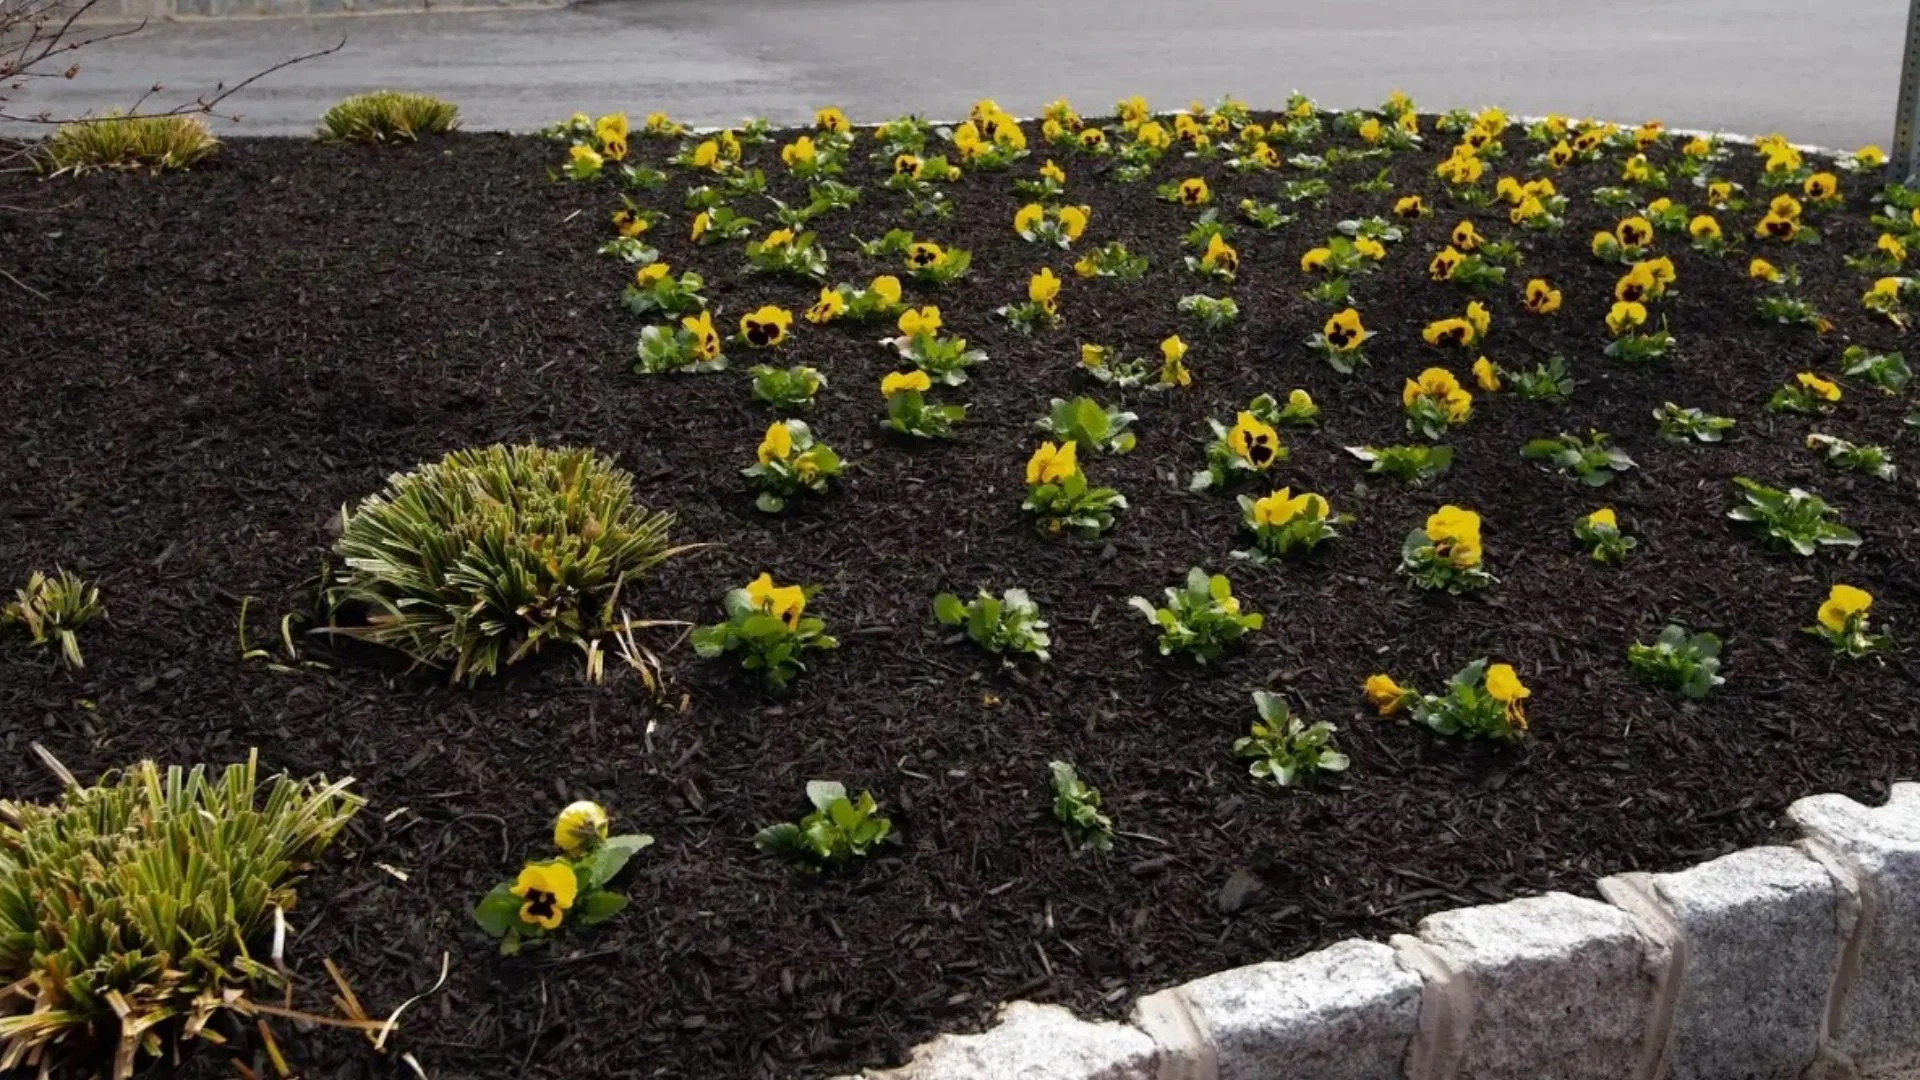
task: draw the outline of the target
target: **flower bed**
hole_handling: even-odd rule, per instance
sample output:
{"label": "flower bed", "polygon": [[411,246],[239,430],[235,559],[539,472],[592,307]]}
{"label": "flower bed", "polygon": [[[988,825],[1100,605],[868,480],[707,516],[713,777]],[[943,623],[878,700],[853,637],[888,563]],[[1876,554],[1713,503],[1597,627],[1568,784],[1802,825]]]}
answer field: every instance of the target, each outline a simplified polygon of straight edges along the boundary
{"label": "flower bed", "polygon": [[[688,187],[727,184],[725,139],[626,137],[620,162],[535,138],[462,135],[391,148],[240,140],[188,175],[82,178],[74,206],[0,227],[47,299],[0,323],[16,451],[0,463],[0,573],[76,567],[101,586],[111,622],[80,631],[87,666],[68,674],[5,630],[0,701],[17,734],[1,778],[11,796],[53,793],[18,747],[37,738],[82,776],[131,760],[220,761],[253,744],[274,769],[356,776],[369,803],[294,915],[296,988],[322,997],[331,954],[373,1012],[429,987],[450,950],[448,985],[406,1015],[399,1040],[433,1072],[489,1075],[524,1059],[534,1075],[818,1075],[899,1061],[909,1046],[1021,997],[1114,1016],[1141,993],[1224,968],[1410,925],[1425,912],[1557,888],[1586,893],[1601,873],[1676,867],[1773,836],[1786,803],[1817,790],[1869,796],[1920,767],[1910,646],[1920,529],[1909,473],[1911,393],[1872,358],[1900,350],[1902,210],[1882,229],[1878,179],[1786,153],[1663,135],[1560,133],[1420,117],[1421,146],[1396,149],[1393,117],[1248,116],[1272,137],[1248,140],[1230,115],[1203,157],[1171,117],[1155,163],[1141,117],[1101,122],[1107,155],[1054,146],[1028,121],[1022,157],[983,109],[984,151],[929,138],[917,180],[862,127],[831,178],[832,132],[778,132],[739,151],[767,187],[703,209],[713,243],[696,243]],[[673,543],[707,542],[620,592],[633,616],[715,626],[734,609],[821,620],[830,638],[778,692],[741,668],[740,633],[640,631],[671,679],[663,706],[616,660],[596,685],[565,645],[457,685],[364,642],[323,635],[317,573],[339,517],[397,472],[465,447],[531,442],[595,447],[632,475],[642,505],[676,515]],[[502,960],[470,914],[476,900],[546,854],[555,809],[591,798],[655,842],[633,854],[608,921]],[[871,794],[891,825],[868,853],[808,874],[783,860],[807,814],[811,779]],[[1732,519],[1809,512],[1735,482],[1816,492],[1845,531]],[[861,191],[768,244],[779,207],[803,207],[826,178]],[[287,1048],[309,1072],[363,1049],[356,1036],[312,1033]],[[657,191],[619,182],[621,164],[664,172]],[[667,271],[622,261],[650,247]]]}

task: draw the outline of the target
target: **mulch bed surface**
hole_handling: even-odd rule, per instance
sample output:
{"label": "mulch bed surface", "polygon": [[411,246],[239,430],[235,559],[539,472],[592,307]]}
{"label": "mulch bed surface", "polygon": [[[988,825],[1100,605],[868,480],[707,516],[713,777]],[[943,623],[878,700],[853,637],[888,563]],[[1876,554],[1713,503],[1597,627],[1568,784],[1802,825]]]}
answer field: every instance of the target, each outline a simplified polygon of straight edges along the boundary
{"label": "mulch bed surface", "polygon": [[[781,358],[828,374],[813,428],[855,463],[838,493],[779,518],[756,513],[740,476],[769,417],[747,394],[747,349],[720,375],[642,378],[629,371],[638,324],[616,304],[626,268],[603,256],[611,189],[548,180],[564,149],[529,137],[469,135],[385,150],[238,139],[192,174],[43,184],[0,177],[0,203],[32,199],[52,212],[0,217],[4,260],[49,300],[0,290],[0,368],[10,452],[0,458],[0,581],[59,564],[99,576],[112,624],[82,637],[89,666],[71,677],[15,643],[0,649],[0,790],[15,798],[56,794],[27,747],[38,740],[83,777],[140,758],[226,762],[257,746],[271,767],[354,776],[374,804],[304,889],[295,923],[296,1002],[324,1009],[328,955],[377,1014],[432,984],[448,951],[451,979],[404,1018],[399,1042],[437,1076],[813,1077],[898,1062],[917,1041],[983,1024],[998,1001],[1024,997],[1119,1016],[1139,994],[1221,969],[1411,927],[1426,912],[1555,889],[1586,893],[1607,872],[1670,869],[1777,837],[1788,802],[1824,790],[1877,800],[1893,778],[1920,776],[1913,652],[1837,667],[1801,628],[1836,579],[1872,590],[1877,620],[1910,639],[1920,621],[1920,523],[1911,486],[1834,472],[1801,445],[1810,426],[1912,455],[1898,402],[1860,385],[1819,425],[1762,411],[1770,392],[1802,368],[1830,372],[1846,340],[1897,349],[1900,335],[1858,309],[1865,282],[1839,259],[1873,246],[1861,178],[1847,213],[1816,214],[1827,244],[1786,253],[1839,328],[1825,338],[1755,320],[1743,254],[1716,261],[1662,238],[1679,268],[1675,359],[1644,371],[1604,360],[1602,322],[1619,269],[1588,256],[1587,237],[1617,218],[1585,197],[1618,163],[1572,169],[1566,231],[1523,235],[1498,207],[1470,213],[1491,237],[1521,236],[1527,263],[1491,297],[1490,356],[1511,369],[1563,353],[1581,382],[1568,409],[1480,394],[1453,471],[1427,490],[1363,481],[1344,445],[1404,443],[1400,382],[1433,362],[1467,371],[1419,342],[1419,328],[1466,303],[1424,269],[1459,214],[1439,206],[1360,288],[1374,368],[1343,379],[1300,345],[1325,320],[1296,264],[1342,218],[1384,212],[1390,198],[1347,191],[1371,166],[1336,175],[1334,196],[1273,235],[1241,228],[1240,322],[1208,339],[1172,304],[1206,287],[1179,264],[1191,214],[1069,158],[1068,200],[1094,206],[1089,243],[1121,238],[1153,268],[1137,287],[1075,280],[1069,254],[1018,240],[1010,174],[968,175],[953,220],[910,228],[975,254],[971,278],[919,296],[990,356],[965,387],[934,396],[972,406],[955,443],[911,448],[879,433],[878,379],[894,365],[871,326],[797,324]],[[588,686],[569,650],[467,691],[377,653],[299,642],[325,669],[241,661],[235,635],[241,597],[253,597],[248,635],[277,653],[280,615],[309,612],[337,516],[397,471],[466,445],[532,440],[596,445],[634,473],[644,501],[680,514],[679,538],[714,543],[629,594],[647,616],[714,622],[721,594],[761,572],[823,588],[811,606],[845,642],[779,697],[675,649],[673,706],[657,709],[626,675]],[[1021,470],[1050,397],[1121,398],[1075,373],[1079,340],[1149,356],[1170,332],[1193,342],[1191,390],[1133,395],[1139,450],[1084,463],[1133,502],[1108,540],[1085,543],[1042,535],[1020,516]],[[629,911],[600,931],[502,961],[467,914],[476,897],[545,846],[552,812],[571,798],[596,798],[659,843],[636,860]],[[1310,561],[1256,570],[1227,557],[1245,542],[1231,495],[1186,493],[1212,418],[1300,385],[1324,408],[1320,429],[1283,433],[1294,454],[1273,479],[1324,493],[1357,523]],[[1430,689],[1481,655],[1513,662],[1532,689],[1533,735],[1514,750],[1462,746],[1362,708],[1359,683],[1377,670]],[[901,841],[850,874],[809,881],[751,846],[756,827],[800,816],[812,777],[875,791]],[[1193,564],[1224,571],[1269,627],[1215,670],[1162,659],[1127,596],[1158,597]],[[1259,789],[1228,753],[1261,687],[1338,726],[1353,770],[1312,792]],[[1854,556],[1778,557],[1726,520],[1735,474],[1818,489],[1867,540]],[[1054,663],[1006,671],[932,622],[932,595],[1023,586],[1055,625]],[[1421,595],[1395,572],[1401,538],[1445,501],[1480,510],[1495,588],[1465,600]],[[741,275],[740,247],[689,244],[679,171],[647,203],[671,214],[650,236],[674,268],[702,271],[725,330],[763,301],[803,310],[814,289]],[[1671,619],[1725,636],[1727,686],[1696,704],[1632,680],[1623,653]],[[1047,813],[1046,762],[1067,758],[1104,791],[1121,835],[1113,856],[1073,858]],[[1598,493],[1518,458],[1527,437],[1607,430],[1642,466]],[[815,222],[834,252],[832,279],[862,283],[898,261],[861,259],[846,240],[906,223],[857,143],[858,207]],[[1027,340],[992,316],[1042,263],[1062,275],[1065,328]],[[1610,503],[1643,548],[1622,570],[1595,566],[1568,535],[1576,516]],[[349,1034],[282,1035],[307,1075],[390,1074]],[[1742,420],[1724,446],[1660,443],[1649,413],[1669,399]],[[1281,180],[1168,161],[1154,180],[1206,174],[1226,207]],[[1565,291],[1565,310],[1543,319],[1522,312],[1518,284],[1538,273]],[[1396,194],[1432,190],[1432,151],[1395,158]],[[767,147],[774,195],[804,202]],[[1532,176],[1518,129],[1502,171]],[[1725,171],[1753,187],[1753,154],[1742,150]]]}

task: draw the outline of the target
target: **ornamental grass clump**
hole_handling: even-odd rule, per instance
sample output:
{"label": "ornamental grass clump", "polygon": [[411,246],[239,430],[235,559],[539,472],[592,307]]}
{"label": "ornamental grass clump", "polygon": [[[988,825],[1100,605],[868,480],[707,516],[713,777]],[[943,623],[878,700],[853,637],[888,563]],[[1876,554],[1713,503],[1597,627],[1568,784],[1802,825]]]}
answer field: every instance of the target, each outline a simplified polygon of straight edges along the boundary
{"label": "ornamental grass clump", "polygon": [[269,954],[259,939],[295,901],[295,884],[363,804],[346,790],[352,780],[294,779],[281,774],[261,784],[256,754],[247,761],[221,770],[165,768],[148,760],[84,788],[62,772],[67,791],[52,805],[0,801],[0,976],[8,990],[0,999],[0,1068],[38,1069],[40,1075],[132,1076],[142,1057],[169,1056],[184,1041],[211,1036],[205,1025],[220,1010],[247,1011],[247,995],[254,986],[284,987],[277,952]]}
{"label": "ornamental grass clump", "polygon": [[122,116],[110,114],[99,118],[76,120],[61,124],[42,148],[40,166],[51,175],[78,174],[101,170],[145,171],[152,173],[191,168],[213,154],[221,144],[199,116]]}
{"label": "ornamental grass clump", "polygon": [[323,141],[348,141],[370,143],[417,140],[420,135],[446,134],[458,124],[458,106],[430,94],[382,90],[347,97],[329,109],[322,117],[317,137]]}
{"label": "ornamental grass clump", "polygon": [[671,545],[672,514],[650,511],[636,502],[631,475],[588,447],[494,446],[452,452],[441,460],[389,478],[386,488],[343,515],[342,533],[333,550],[344,564],[336,573],[331,601],[364,610],[364,624],[332,627],[333,632],[398,649],[425,666],[449,668],[452,681],[470,683],[522,660],[549,643],[571,645],[585,652],[589,678],[601,673],[601,637],[615,626],[614,611],[621,591],[659,565],[695,547]]}
{"label": "ornamental grass clump", "polygon": [[76,631],[107,614],[98,589],[70,571],[62,569],[51,575],[36,570],[31,573],[25,586],[16,591],[16,599],[0,607],[0,627],[15,625],[21,627],[34,647],[58,646],[57,660],[76,672],[85,666]]}

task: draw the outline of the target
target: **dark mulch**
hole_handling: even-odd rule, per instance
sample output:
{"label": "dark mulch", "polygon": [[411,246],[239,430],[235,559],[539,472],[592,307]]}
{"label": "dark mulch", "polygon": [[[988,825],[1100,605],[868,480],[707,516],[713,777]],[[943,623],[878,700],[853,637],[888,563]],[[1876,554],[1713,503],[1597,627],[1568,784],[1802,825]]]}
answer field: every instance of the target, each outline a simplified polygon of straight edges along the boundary
{"label": "dark mulch", "polygon": [[[1800,445],[1810,426],[1912,453],[1899,402],[1855,385],[1831,421],[1769,418],[1763,402],[1800,368],[1828,371],[1847,340],[1897,348],[1899,336],[1858,309],[1865,281],[1839,261],[1873,243],[1863,207],[1816,217],[1829,243],[1790,254],[1839,328],[1824,338],[1755,321],[1743,255],[1717,262],[1663,239],[1679,267],[1675,362],[1634,371],[1600,358],[1612,268],[1586,255],[1587,236],[1613,219],[1584,196],[1618,165],[1574,169],[1566,232],[1523,239],[1528,259],[1512,288],[1493,291],[1491,356],[1512,368],[1562,352],[1582,382],[1569,410],[1482,396],[1451,475],[1427,491],[1363,482],[1344,444],[1401,442],[1400,382],[1438,358],[1417,335],[1466,298],[1423,272],[1457,213],[1422,220],[1362,293],[1376,367],[1348,381],[1299,346],[1326,313],[1303,298],[1297,258],[1342,218],[1385,208],[1344,190],[1272,237],[1242,231],[1241,323],[1207,341],[1172,306],[1199,285],[1178,262],[1186,212],[1067,160],[1072,197],[1095,207],[1089,239],[1123,238],[1154,265],[1145,284],[1118,288],[1071,279],[1071,256],[1018,241],[1010,176],[972,175],[954,189],[959,216],[922,231],[975,252],[974,277],[931,298],[991,359],[959,393],[973,414],[953,445],[907,449],[879,436],[877,381],[890,365],[871,328],[799,326],[785,357],[829,374],[815,428],[856,463],[840,494],[782,519],[755,514],[739,480],[767,419],[747,396],[744,349],[720,376],[642,379],[627,371],[638,326],[613,303],[625,270],[594,253],[614,203],[608,188],[547,181],[560,150],[530,138],[465,136],[387,151],[239,140],[194,174],[45,185],[0,179],[0,201],[70,202],[47,214],[0,216],[0,258],[50,300],[0,290],[0,375],[10,452],[0,458],[0,578],[59,563],[100,577],[113,612],[74,678],[15,645],[0,649],[0,791],[38,798],[54,789],[26,752],[38,740],[83,775],[150,754],[166,761],[234,760],[256,745],[273,766],[355,775],[374,805],[304,892],[293,948],[301,1003],[322,1007],[329,955],[375,1012],[426,988],[451,952],[450,982],[406,1017],[400,1042],[438,1076],[813,1076],[899,1061],[914,1042],[983,1022],[996,1002],[1022,996],[1115,1016],[1138,994],[1221,968],[1407,928],[1428,911],[1550,889],[1587,892],[1602,873],[1678,866],[1773,837],[1790,800],[1824,790],[1877,799],[1892,778],[1920,775],[1912,652],[1838,668],[1801,632],[1832,580],[1869,587],[1896,631],[1920,623],[1913,487],[1834,473]],[[846,642],[783,698],[760,696],[679,648],[669,661],[685,708],[653,709],[629,677],[585,686],[569,653],[470,691],[301,638],[326,669],[240,661],[239,600],[252,596],[250,639],[276,649],[280,616],[310,611],[334,516],[396,471],[466,444],[530,439],[590,443],[618,457],[652,503],[679,511],[683,537],[722,545],[674,564],[634,596],[652,616],[711,621],[723,591],[761,572],[823,587],[815,606]],[[1136,398],[1141,448],[1088,466],[1134,502],[1111,541],[1083,544],[1040,536],[1019,517],[1020,473],[1048,398],[1080,392],[1075,343],[1095,339],[1139,355],[1176,330],[1195,343],[1191,391]],[[638,861],[630,911],[604,931],[516,961],[499,961],[467,916],[474,898],[545,844],[550,812],[572,797],[595,797],[660,842]],[[1276,478],[1326,493],[1359,520],[1321,559],[1266,571],[1231,564],[1238,514],[1230,496],[1185,494],[1210,417],[1298,384],[1326,409]],[[1357,688],[1376,669],[1428,686],[1484,654],[1514,662],[1533,689],[1534,737],[1514,751],[1464,747],[1364,713]],[[810,776],[871,788],[894,817],[901,843],[851,875],[812,883],[752,849],[755,828],[799,815]],[[1194,564],[1225,570],[1270,627],[1217,671],[1160,660],[1127,596],[1156,596]],[[1228,752],[1264,686],[1339,726],[1354,769],[1314,794],[1258,790]],[[1736,473],[1819,489],[1867,539],[1857,556],[1773,557],[1725,520]],[[1055,622],[1056,662],[1015,673],[947,640],[927,611],[934,592],[1024,586]],[[1393,573],[1402,535],[1447,500],[1482,510],[1496,587],[1479,599],[1426,598]],[[1631,681],[1623,650],[1672,618],[1726,635],[1728,686],[1697,705]],[[764,300],[804,309],[812,289],[739,277],[739,247],[692,248],[676,178],[652,203],[672,213],[655,235],[672,264],[706,273],[725,325]],[[1045,765],[1067,757],[1106,792],[1123,836],[1112,858],[1073,858],[1045,813]],[[1599,495],[1517,458],[1528,436],[1607,429],[1642,465]],[[842,281],[893,269],[851,255],[846,235],[883,232],[901,205],[862,164],[863,203],[819,223]],[[1067,329],[1027,341],[990,316],[1044,262],[1064,277]],[[1598,569],[1570,541],[1571,521],[1605,501],[1644,544],[1626,569]],[[1667,399],[1741,418],[1724,447],[1670,447],[1655,440],[1649,412]],[[289,1053],[317,1076],[374,1073],[350,1036],[294,1037]],[[1567,295],[1558,317],[1526,317],[1517,284],[1543,272]],[[1271,193],[1278,177],[1236,178],[1204,165],[1223,201]],[[1429,188],[1427,153],[1396,162],[1402,192]],[[1251,875],[1261,888],[1236,911],[1220,911],[1221,887]],[[1472,214],[1493,237],[1515,234],[1498,209]]]}

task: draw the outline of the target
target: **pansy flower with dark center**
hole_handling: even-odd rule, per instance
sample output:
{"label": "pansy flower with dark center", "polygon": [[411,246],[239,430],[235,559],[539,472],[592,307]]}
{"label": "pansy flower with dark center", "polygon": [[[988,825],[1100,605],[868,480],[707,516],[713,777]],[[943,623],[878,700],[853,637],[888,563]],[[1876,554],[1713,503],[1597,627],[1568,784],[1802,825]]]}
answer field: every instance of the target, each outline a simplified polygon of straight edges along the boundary
{"label": "pansy flower with dark center", "polygon": [[1279,456],[1279,439],[1274,429],[1261,421],[1250,411],[1242,411],[1237,415],[1235,424],[1228,434],[1227,441],[1229,449],[1253,468],[1263,470],[1269,467]]}
{"label": "pansy flower with dark center", "polygon": [[1535,278],[1528,282],[1525,289],[1525,306],[1531,313],[1544,315],[1558,310],[1562,302],[1561,292],[1553,287],[1545,279]]}
{"label": "pansy flower with dark center", "polygon": [[522,900],[519,915],[520,920],[547,930],[557,929],[564,919],[565,913],[573,904],[578,894],[578,881],[572,867],[563,860],[525,865],[510,891]]}
{"label": "pansy flower with dark center", "polygon": [[769,305],[741,317],[740,331],[747,344],[757,348],[777,347],[784,341],[792,321],[792,314],[784,309]]}
{"label": "pansy flower with dark center", "polygon": [[918,270],[938,264],[944,256],[944,251],[938,244],[930,242],[919,242],[910,246],[906,256],[907,263]]}
{"label": "pansy flower with dark center", "polygon": [[1323,328],[1323,335],[1329,344],[1337,350],[1345,352],[1355,349],[1370,335],[1365,329],[1358,311],[1350,307],[1330,316]]}

